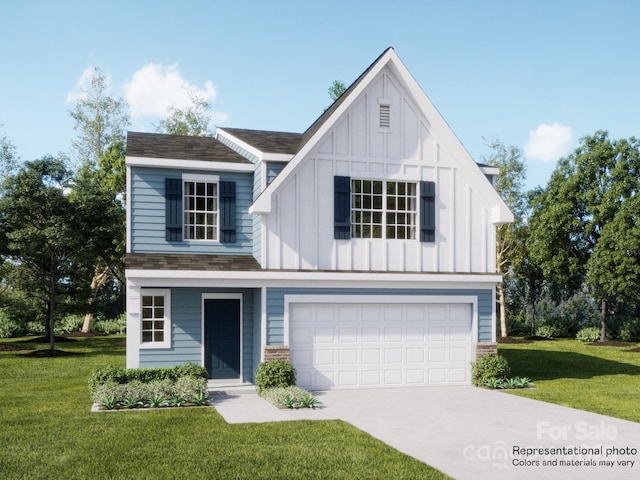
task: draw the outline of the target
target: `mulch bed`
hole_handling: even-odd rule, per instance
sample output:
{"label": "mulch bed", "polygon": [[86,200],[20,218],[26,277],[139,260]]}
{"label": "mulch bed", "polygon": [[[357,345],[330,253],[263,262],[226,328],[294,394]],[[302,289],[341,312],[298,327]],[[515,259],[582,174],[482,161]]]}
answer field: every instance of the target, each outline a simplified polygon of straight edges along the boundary
{"label": "mulch bed", "polygon": [[31,352],[23,354],[20,356],[29,357],[42,358],[51,357],[74,356],[78,355],[82,355],[82,353],[73,352],[69,352],[55,349],[54,350],[46,349],[38,349],[40,350],[35,350]]}
{"label": "mulch bed", "polygon": [[34,350],[35,348],[36,347],[26,345],[16,344],[6,344],[0,343],[0,351],[15,351]]}
{"label": "mulch bed", "polygon": [[532,340],[520,338],[508,337],[498,337],[497,339],[497,343],[506,344],[515,344],[528,343],[532,343]]}
{"label": "mulch bed", "polygon": [[628,342],[613,340],[609,340],[607,341],[601,342],[599,341],[588,343],[588,345],[595,346],[614,346],[623,347],[628,346],[631,344]]}
{"label": "mulch bed", "polygon": [[636,348],[630,349],[629,350],[625,350],[625,352],[629,352],[640,353],[640,347]]}

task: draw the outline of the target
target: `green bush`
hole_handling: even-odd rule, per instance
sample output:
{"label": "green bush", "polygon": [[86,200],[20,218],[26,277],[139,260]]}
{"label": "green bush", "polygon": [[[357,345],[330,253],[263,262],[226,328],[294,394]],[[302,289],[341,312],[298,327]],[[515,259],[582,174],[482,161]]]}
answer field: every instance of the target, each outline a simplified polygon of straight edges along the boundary
{"label": "green bush", "polygon": [[600,339],[601,329],[597,327],[587,327],[580,330],[576,335],[576,339],[580,341],[587,342],[594,342]]}
{"label": "green bush", "polygon": [[93,371],[89,379],[89,388],[92,395],[100,385],[107,384],[129,384],[133,382],[146,383],[167,380],[165,381],[174,382],[183,377],[200,378],[206,381],[208,374],[206,368],[195,364],[190,361],[182,365],[173,367],[127,369],[123,367],[109,366],[97,369]]}
{"label": "green bush", "polygon": [[477,361],[472,363],[472,383],[476,386],[482,386],[492,379],[506,379],[510,373],[510,367],[507,360],[503,356],[489,353],[481,356]]}
{"label": "green bush", "polygon": [[43,336],[46,332],[45,326],[42,322],[34,321],[28,321],[25,326],[25,334],[31,336]]}
{"label": "green bush", "polygon": [[265,362],[260,363],[255,373],[255,381],[257,389],[259,393],[266,389],[280,387],[286,387],[295,385],[295,369],[290,362],[280,359],[272,359]]}
{"label": "green bush", "polygon": [[619,331],[618,336],[620,340],[631,342],[640,341],[640,318],[627,318],[622,324]]}
{"label": "green bush", "polygon": [[17,322],[12,319],[6,309],[0,309],[0,338],[8,338],[12,337],[19,336],[23,333],[23,329],[21,325]]}
{"label": "green bush", "polygon": [[297,386],[287,386],[289,387],[277,388],[271,388],[263,390],[261,396],[274,405],[279,408],[316,408],[320,406],[321,402],[309,392]]}
{"label": "green bush", "polygon": [[[174,403],[198,403],[203,404],[206,399],[207,380],[199,377],[185,376],[174,381],[166,380],[159,380],[148,382],[142,382],[135,380],[128,383],[121,384],[109,381],[99,385],[92,393],[93,402],[101,405],[109,409],[108,404],[112,408],[121,407],[132,408],[145,406],[150,407],[165,406]],[[174,399],[180,399],[180,402],[173,402]]]}
{"label": "green bush", "polygon": [[96,321],[93,329],[95,333],[99,333],[107,335],[118,334],[122,334],[126,333],[126,314],[122,314],[114,319],[104,319]]}
{"label": "green bush", "polygon": [[77,332],[81,330],[84,323],[84,315],[76,314],[74,315],[68,315],[57,321],[54,327],[54,331],[56,335],[62,335]]}
{"label": "green bush", "polygon": [[556,338],[561,337],[562,333],[556,326],[550,325],[542,325],[536,329],[536,336],[552,339],[550,338]]}

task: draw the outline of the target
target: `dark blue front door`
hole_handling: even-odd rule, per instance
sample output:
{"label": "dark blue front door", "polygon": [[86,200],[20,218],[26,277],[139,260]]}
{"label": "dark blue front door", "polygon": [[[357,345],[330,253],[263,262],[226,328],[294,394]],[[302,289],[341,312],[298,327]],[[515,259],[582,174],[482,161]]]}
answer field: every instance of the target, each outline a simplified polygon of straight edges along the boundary
{"label": "dark blue front door", "polygon": [[205,366],[209,373],[210,378],[217,379],[240,378],[240,299],[205,299],[204,309],[205,329]]}

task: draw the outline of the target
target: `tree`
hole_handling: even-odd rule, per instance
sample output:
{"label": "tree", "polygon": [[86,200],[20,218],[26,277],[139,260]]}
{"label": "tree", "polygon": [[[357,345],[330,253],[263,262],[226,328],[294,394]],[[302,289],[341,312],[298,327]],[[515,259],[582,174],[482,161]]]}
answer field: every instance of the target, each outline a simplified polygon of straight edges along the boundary
{"label": "tree", "polygon": [[13,144],[4,133],[0,138],[0,179],[3,179],[15,172],[19,161],[19,157]]}
{"label": "tree", "polygon": [[82,249],[76,223],[76,215],[66,192],[71,177],[62,160],[48,156],[38,160],[25,163],[15,176],[7,178],[4,183],[4,194],[0,201],[0,254],[7,257],[15,266],[20,275],[14,277],[26,291],[41,299],[47,319],[47,328],[50,344],[50,350],[54,350],[54,326],[56,319],[56,307],[59,294],[67,288],[72,255]]}
{"label": "tree", "polygon": [[[76,181],[73,198],[75,202],[83,202],[83,210],[78,210],[87,213],[82,218],[85,236],[88,245],[95,247],[84,249],[85,255],[80,263],[85,269],[77,268],[76,272],[84,271],[87,276],[84,280],[86,285],[81,289],[87,296],[87,306],[83,331],[88,332],[93,325],[95,300],[99,290],[116,276],[117,269],[113,261],[113,250],[124,252],[124,210],[121,204],[118,216],[113,211],[115,199],[124,200],[125,176],[124,160],[125,156],[125,132],[129,122],[128,105],[123,99],[110,93],[106,76],[100,68],[95,68],[90,83],[90,88],[83,91],[74,108],[68,112],[76,122],[74,129],[79,132],[77,139],[73,141],[73,147],[81,164]],[[95,224],[101,217],[102,213],[113,216],[108,221],[118,221],[119,225],[113,225],[108,228]],[[98,238],[89,238],[94,234]],[[93,265],[87,267],[87,261]],[[104,237],[113,234],[111,238]],[[93,261],[89,258],[93,254]]]}
{"label": "tree", "polygon": [[191,104],[183,109],[172,106],[168,108],[168,116],[156,125],[156,132],[161,133],[175,135],[198,136],[211,136],[212,132],[209,129],[209,123],[211,119],[209,112],[211,107],[210,102],[206,101],[194,88],[186,88]]}
{"label": "tree", "polygon": [[[609,301],[624,297],[634,270],[629,264],[634,262],[632,252],[635,231],[629,227],[636,212],[638,191],[640,187],[640,145],[636,139],[614,141],[608,138],[608,132],[598,131],[592,136],[581,138],[581,145],[568,157],[561,159],[546,188],[533,202],[533,212],[530,223],[532,234],[531,251],[546,276],[577,291],[585,284],[601,304],[601,341],[606,341],[606,325]],[[626,278],[623,283],[616,278],[615,271],[625,272]]]}
{"label": "tree", "polygon": [[[498,226],[496,232],[496,269],[499,274],[504,275],[509,271],[516,256],[522,257],[523,253],[517,251],[523,247],[522,239],[526,209],[526,197],[523,191],[523,186],[526,176],[526,170],[521,149],[514,146],[507,147],[498,139],[485,140],[486,144],[492,151],[488,157],[484,157],[483,161],[501,170],[494,186],[514,215],[514,222],[510,224],[503,224]],[[508,336],[506,312],[506,305],[505,290],[501,283],[497,287],[498,299],[500,306],[500,315],[501,337]]]}
{"label": "tree", "polygon": [[347,88],[345,84],[340,80],[334,80],[331,86],[329,87],[328,92],[329,95],[334,102],[345,92]]}
{"label": "tree", "polygon": [[128,111],[128,105],[124,99],[115,96],[109,92],[110,88],[106,75],[100,68],[96,67],[90,80],[90,87],[87,91],[84,88],[73,109],[68,112],[75,121],[74,129],[78,132],[78,138],[71,143],[81,164],[87,163],[94,166],[103,154],[108,146],[119,141],[124,141],[126,129],[130,122]]}
{"label": "tree", "polygon": [[123,184],[125,152],[121,141],[109,148],[100,160],[99,169],[92,169],[85,165],[76,176],[70,198],[76,212],[78,229],[82,232],[84,240],[83,248],[74,255],[74,283],[83,290],[84,297],[88,299],[82,331],[89,332],[93,326],[96,302],[100,290],[115,279],[120,286],[124,285],[125,230],[126,216],[124,206],[121,200]]}

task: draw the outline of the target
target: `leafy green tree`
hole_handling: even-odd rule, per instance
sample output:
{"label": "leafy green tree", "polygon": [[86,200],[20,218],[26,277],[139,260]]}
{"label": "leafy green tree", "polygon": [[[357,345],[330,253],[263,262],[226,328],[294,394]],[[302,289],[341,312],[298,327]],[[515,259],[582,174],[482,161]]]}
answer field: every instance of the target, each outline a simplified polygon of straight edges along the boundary
{"label": "leafy green tree", "polygon": [[75,121],[74,129],[78,132],[78,137],[72,142],[72,146],[81,164],[88,163],[94,166],[103,154],[108,146],[124,140],[126,131],[130,121],[128,110],[128,105],[125,100],[110,93],[110,87],[106,75],[101,68],[95,67],[90,82],[90,89],[83,89],[73,109],[69,110],[69,114]]}
{"label": "leafy green tree", "polygon": [[[488,164],[499,168],[500,172],[495,183],[495,188],[514,215],[514,223],[498,225],[496,232],[496,267],[499,274],[504,275],[509,271],[516,257],[522,257],[523,253],[519,251],[524,247],[523,238],[525,226],[526,202],[526,196],[523,190],[526,177],[526,167],[521,149],[515,146],[506,146],[498,139],[494,138],[489,140],[485,139],[487,146],[491,149],[491,153],[482,160]],[[508,333],[507,322],[507,305],[505,291],[502,284],[498,284],[497,290],[500,307],[500,320],[501,336],[506,337]]]}
{"label": "leafy green tree", "polygon": [[341,80],[334,80],[332,84],[328,89],[328,93],[330,97],[334,102],[346,91],[347,87]]}
{"label": "leafy green tree", "polygon": [[[95,300],[101,288],[118,277],[117,272],[123,270],[123,253],[117,255],[113,252],[124,252],[125,238],[124,234],[125,216],[123,207],[125,183],[125,135],[129,120],[128,105],[123,99],[112,94],[105,73],[99,68],[95,67],[89,89],[83,91],[76,104],[69,112],[74,120],[78,138],[71,143],[81,163],[75,181],[72,198],[78,205],[84,235],[90,248],[85,248],[82,260],[76,262],[76,285],[87,298],[87,306],[83,331],[89,332],[94,322]],[[118,223],[106,226],[106,221]],[[78,276],[83,271],[86,278]]]}
{"label": "leafy green tree", "polygon": [[67,194],[70,177],[63,160],[48,156],[38,160],[25,163],[15,176],[9,177],[4,182],[4,194],[0,200],[0,252],[15,265],[20,275],[14,279],[19,281],[22,288],[41,300],[47,319],[47,330],[50,342],[50,349],[54,350],[54,329],[58,296],[68,288],[68,277],[72,263],[72,256],[82,248],[76,222],[76,214]]}
{"label": "leafy green tree", "polygon": [[211,136],[212,132],[209,129],[209,124],[211,119],[209,111],[212,105],[206,100],[193,88],[188,88],[187,92],[190,98],[191,104],[183,109],[173,106],[169,107],[167,117],[163,119],[155,126],[158,133],[175,135],[196,136]]}
{"label": "leafy green tree", "polygon": [[[607,132],[599,131],[593,135],[581,139],[581,145],[569,156],[560,160],[545,190],[534,199],[532,216],[530,221],[531,235],[531,252],[547,278],[566,286],[569,290],[578,291],[585,283],[601,305],[601,341],[606,340],[606,326],[608,303],[625,295],[623,286],[629,284],[615,280],[613,275],[605,275],[604,268],[616,271],[620,268],[629,272],[628,259],[622,262],[625,250],[623,246],[625,241],[628,246],[632,239],[627,238],[619,245],[625,228],[633,217],[634,206],[640,185],[640,145],[636,139],[614,141],[609,138]],[[622,267],[621,263],[627,263],[627,267]]]}
{"label": "leafy green tree", "polygon": [[0,181],[15,172],[16,169],[19,162],[19,157],[13,143],[7,138],[6,134],[3,134],[0,138]]}

